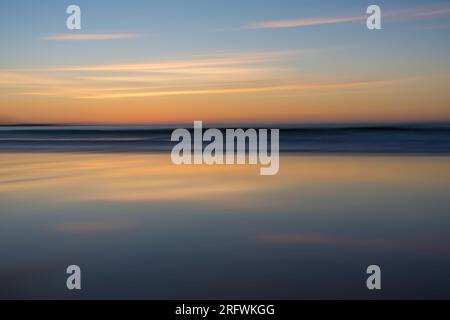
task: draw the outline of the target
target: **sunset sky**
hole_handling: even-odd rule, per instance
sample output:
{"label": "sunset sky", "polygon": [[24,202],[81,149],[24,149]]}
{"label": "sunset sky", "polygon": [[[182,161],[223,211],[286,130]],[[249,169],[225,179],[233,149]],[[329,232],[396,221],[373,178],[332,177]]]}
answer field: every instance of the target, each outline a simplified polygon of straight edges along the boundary
{"label": "sunset sky", "polygon": [[[450,121],[450,1],[347,1],[251,0],[108,1],[104,0],[38,1],[0,1],[0,124],[23,123],[140,124],[187,123],[198,120],[214,123],[288,123],[411,121]],[[371,4],[378,4],[383,12],[382,30],[371,31],[366,28],[366,7]],[[80,5],[82,13],[82,30],[66,30],[66,7],[71,4]]]}

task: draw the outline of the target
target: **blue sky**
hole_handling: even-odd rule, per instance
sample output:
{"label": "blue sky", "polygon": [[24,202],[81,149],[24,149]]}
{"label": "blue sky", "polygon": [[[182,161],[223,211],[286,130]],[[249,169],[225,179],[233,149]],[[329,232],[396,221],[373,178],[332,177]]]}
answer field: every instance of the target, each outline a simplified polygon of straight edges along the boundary
{"label": "blue sky", "polygon": [[[44,0],[40,1],[26,1],[0,2],[0,38],[3,44],[0,53],[0,69],[10,72],[25,72],[29,70],[73,66],[87,66],[107,64],[122,64],[195,59],[220,55],[304,51],[309,53],[282,63],[283,68],[292,70],[278,75],[280,77],[308,77],[311,81],[318,77],[323,81],[339,78],[346,81],[377,80],[424,77],[436,74],[444,77],[450,73],[450,62],[448,58],[450,51],[450,1],[338,1],[270,1],[244,0],[213,1],[209,0],[187,1],[117,1],[95,0],[61,1]],[[364,21],[283,28],[249,28],[252,24],[269,22],[308,19],[323,19],[362,16],[369,4],[376,4],[381,7],[383,15],[383,30],[368,32]],[[47,39],[63,34],[131,34],[135,37],[105,41],[51,41]],[[82,12],[82,29],[78,31],[66,30],[66,7],[71,4],[80,5]],[[4,86],[2,92],[18,92],[18,99],[0,99],[0,107],[17,100],[17,108],[25,110],[27,102],[22,91]],[[448,100],[439,87],[429,93],[438,98],[440,104],[433,114],[443,113],[447,114],[444,107]],[[268,62],[260,67],[280,67],[280,63]],[[176,91],[185,92],[186,83]],[[60,80],[71,75],[58,75]],[[436,78],[431,81],[438,84],[440,80]],[[315,104],[308,100],[305,104]],[[227,79],[227,83],[235,79]]]}
{"label": "blue sky", "polygon": [[[75,61],[114,60],[121,57],[142,58],[165,55],[169,57],[180,55],[233,50],[276,49],[364,45],[368,55],[372,48],[371,42],[378,40],[366,32],[364,23],[333,26],[317,26],[279,30],[249,30],[243,31],[238,28],[250,23],[262,21],[315,17],[346,16],[364,14],[368,4],[376,3],[385,11],[403,8],[430,6],[450,6],[450,1],[338,1],[291,1],[243,0],[213,1],[209,0],[187,1],[121,1],[93,0],[65,1],[46,0],[42,1],[16,1],[0,3],[1,19],[0,36],[4,45],[1,54],[1,66],[50,63],[58,62],[67,63],[68,59]],[[428,19],[417,19],[413,21],[383,21],[383,49],[395,49],[396,52],[414,50],[411,54],[420,54],[424,47],[416,45],[411,48],[406,41],[412,38],[426,46],[442,47],[449,50],[450,42],[442,43],[446,38],[441,37],[449,31],[444,28],[439,32],[427,32],[418,28],[450,24],[449,15]],[[76,48],[68,44],[62,45],[37,40],[47,35],[67,32],[65,25],[66,14],[64,9],[71,4],[78,4],[82,10],[82,33],[111,33],[134,32],[142,34],[142,38],[124,43],[118,41],[98,44],[92,43],[77,44]]]}

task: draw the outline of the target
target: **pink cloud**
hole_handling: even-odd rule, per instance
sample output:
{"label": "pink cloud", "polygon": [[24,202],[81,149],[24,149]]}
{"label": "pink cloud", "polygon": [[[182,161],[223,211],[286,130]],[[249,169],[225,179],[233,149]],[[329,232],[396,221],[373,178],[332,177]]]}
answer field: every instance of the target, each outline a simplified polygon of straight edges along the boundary
{"label": "pink cloud", "polygon": [[105,33],[77,34],[60,34],[50,35],[42,39],[44,40],[51,41],[97,41],[118,40],[129,39],[141,37],[141,34],[135,33]]}
{"label": "pink cloud", "polygon": [[[302,27],[320,25],[343,24],[367,20],[367,15],[362,15],[360,16],[334,17],[302,18],[294,19],[265,21],[248,24],[242,28],[246,29],[270,29],[287,28]],[[416,18],[424,18],[450,14],[450,7],[430,8],[425,8],[411,8],[386,11],[382,11],[383,16],[387,18],[413,19]]]}

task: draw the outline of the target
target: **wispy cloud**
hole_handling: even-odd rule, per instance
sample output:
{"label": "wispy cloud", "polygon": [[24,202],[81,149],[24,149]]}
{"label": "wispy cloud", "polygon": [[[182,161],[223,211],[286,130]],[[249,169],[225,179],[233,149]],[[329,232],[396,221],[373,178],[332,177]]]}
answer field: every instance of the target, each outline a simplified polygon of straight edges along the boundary
{"label": "wispy cloud", "polygon": [[440,8],[434,8],[422,9],[418,9],[411,15],[418,17],[427,17],[432,16],[445,15],[450,14],[450,7],[442,7]]}
{"label": "wispy cloud", "polygon": [[142,34],[136,33],[86,33],[84,34],[72,33],[70,34],[56,34],[47,36],[41,39],[43,40],[50,41],[98,41],[119,40],[137,38],[142,36]]}
{"label": "wispy cloud", "polygon": [[35,72],[24,70],[17,71],[13,70],[0,70],[0,85],[7,87],[19,87],[48,86],[68,84],[74,84],[74,80],[54,76],[45,72]]}
{"label": "wispy cloud", "polygon": [[187,60],[158,61],[141,63],[77,66],[64,66],[55,68],[8,71],[0,72],[0,83],[14,89],[18,95],[58,97],[88,100],[143,98],[171,96],[214,95],[248,93],[280,92],[292,94],[302,92],[327,92],[333,90],[345,91],[392,84],[405,79],[341,79],[331,80],[329,75],[322,79],[299,75],[299,70],[291,65],[291,60],[298,58],[305,51],[285,51],[246,53],[228,53],[221,56],[204,57]]}
{"label": "wispy cloud", "polygon": [[223,57],[217,57],[211,58],[207,57],[199,59],[184,60],[162,61],[143,63],[119,64],[84,66],[71,66],[49,69],[51,71],[96,71],[101,72],[110,71],[114,72],[118,71],[149,72],[167,72],[180,71],[189,69],[191,71],[195,68],[202,68],[203,71],[205,67],[226,67],[231,66],[255,64],[279,61],[294,57],[307,51],[305,50],[284,50],[286,51],[257,52],[232,54],[224,54]]}
{"label": "wispy cloud", "polygon": [[[343,24],[352,23],[365,20],[368,16],[362,15],[354,16],[330,17],[302,18],[296,19],[286,19],[267,21],[251,23],[242,27],[244,29],[268,29],[291,28],[295,28],[320,25]],[[422,7],[423,8],[409,8],[387,11],[383,11],[383,17],[388,18],[411,19],[424,18],[450,14],[450,7],[426,8]]]}
{"label": "wispy cloud", "polygon": [[253,23],[248,25],[243,28],[247,29],[267,29],[288,28],[301,27],[318,25],[337,24],[354,22],[363,20],[366,18],[363,16],[355,16],[351,17],[334,17],[312,18],[299,19],[283,20],[278,20],[262,22]]}
{"label": "wispy cloud", "polygon": [[162,90],[120,93],[104,94],[99,94],[80,97],[86,99],[109,99],[128,98],[149,97],[164,96],[187,95],[206,95],[234,93],[268,92],[273,91],[294,91],[313,90],[336,89],[341,89],[358,88],[376,85],[382,85],[388,83],[392,83],[392,81],[354,81],[353,82],[319,83],[288,84],[284,85],[258,86],[232,87],[212,88],[188,90]]}

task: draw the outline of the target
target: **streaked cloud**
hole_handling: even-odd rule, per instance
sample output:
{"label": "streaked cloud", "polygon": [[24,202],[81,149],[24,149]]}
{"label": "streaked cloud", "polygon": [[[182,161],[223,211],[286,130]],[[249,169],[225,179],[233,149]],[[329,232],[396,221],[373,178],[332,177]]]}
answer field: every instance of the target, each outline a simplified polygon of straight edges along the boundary
{"label": "streaked cloud", "polygon": [[377,79],[349,77],[345,79],[337,78],[333,80],[330,75],[316,76],[302,76],[298,68],[291,63],[305,53],[314,52],[314,50],[287,50],[285,51],[238,53],[225,53],[221,55],[203,56],[192,59],[183,59],[137,63],[78,66],[69,66],[13,71],[0,71],[0,81],[12,88],[21,96],[56,97],[86,100],[104,100],[179,96],[239,94],[243,93],[256,94],[272,92],[279,92],[284,94],[315,93],[325,94],[331,91],[344,91],[392,85],[396,83],[403,83],[408,79],[400,78]]}
{"label": "streaked cloud", "polygon": [[142,34],[136,33],[87,33],[83,34],[73,33],[68,34],[56,34],[47,36],[41,39],[43,40],[50,41],[98,41],[119,40],[130,39],[134,38],[138,38],[142,36]]}
{"label": "streaked cloud", "polygon": [[119,64],[76,66],[66,66],[47,68],[11,70],[0,70],[0,83],[16,90],[22,95],[47,96],[59,97],[108,99],[124,97],[144,97],[173,95],[200,94],[210,92],[234,92],[243,86],[274,84],[293,79],[293,68],[283,64],[304,54],[304,50],[288,50],[284,51],[237,53],[225,53],[221,55],[204,56],[191,59],[181,59]]}
{"label": "streaked cloud", "polygon": [[143,63],[117,64],[85,66],[69,66],[57,68],[46,69],[52,71],[125,71],[143,72],[154,71],[167,72],[178,71],[187,69],[211,67],[218,67],[242,65],[264,63],[276,61],[280,61],[297,56],[309,50],[286,50],[284,51],[258,52],[240,53],[227,53],[222,55],[222,57],[214,57],[212,58],[206,57],[198,59],[166,61],[162,61]]}
{"label": "streaked cloud", "polygon": [[[268,29],[291,28],[295,28],[320,25],[344,24],[367,20],[367,15],[356,15],[354,16],[330,17],[302,18],[296,19],[286,19],[267,21],[251,23],[243,27],[243,29]],[[413,19],[416,18],[424,18],[450,14],[450,7],[427,8],[424,7],[420,8],[407,8],[388,11],[382,11],[383,17],[388,18]]]}
{"label": "streaked cloud", "polygon": [[244,27],[247,29],[269,29],[286,28],[301,27],[318,25],[337,24],[354,22],[359,21],[366,19],[366,16],[354,16],[352,17],[336,17],[312,18],[300,19],[282,20],[278,20],[262,22],[252,23]]}
{"label": "streaked cloud", "polygon": [[86,99],[107,99],[128,98],[149,97],[164,96],[187,95],[207,95],[216,94],[239,93],[250,93],[276,91],[299,91],[306,90],[335,89],[358,88],[367,86],[384,84],[392,81],[353,81],[355,82],[321,83],[307,83],[301,84],[281,85],[265,86],[243,87],[221,88],[213,88],[193,90],[158,91],[131,92],[125,93],[101,94],[80,97]]}
{"label": "streaked cloud", "polygon": [[417,10],[411,15],[418,17],[428,17],[441,15],[445,15],[450,14],[450,7],[443,7],[439,8],[421,9]]}
{"label": "streaked cloud", "polygon": [[4,86],[13,87],[17,86],[22,87],[32,85],[30,86],[41,85],[39,86],[54,85],[61,84],[63,80],[59,78],[41,73],[36,73],[28,71],[1,70],[0,71],[0,84]]}

